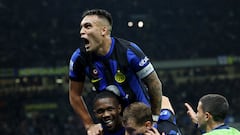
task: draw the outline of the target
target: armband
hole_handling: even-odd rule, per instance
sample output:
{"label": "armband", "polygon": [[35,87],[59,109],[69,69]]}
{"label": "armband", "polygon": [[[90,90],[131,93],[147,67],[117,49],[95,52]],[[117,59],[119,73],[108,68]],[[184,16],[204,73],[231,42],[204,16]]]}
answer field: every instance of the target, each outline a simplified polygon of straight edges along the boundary
{"label": "armband", "polygon": [[152,115],[153,122],[158,122],[159,118],[159,115]]}

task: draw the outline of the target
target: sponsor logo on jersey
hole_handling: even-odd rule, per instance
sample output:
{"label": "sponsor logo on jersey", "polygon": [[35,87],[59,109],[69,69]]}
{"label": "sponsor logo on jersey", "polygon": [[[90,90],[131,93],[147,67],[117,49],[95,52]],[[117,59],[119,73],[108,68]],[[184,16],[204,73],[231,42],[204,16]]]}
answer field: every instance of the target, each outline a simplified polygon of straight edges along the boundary
{"label": "sponsor logo on jersey", "polygon": [[145,58],[143,59],[139,62],[139,66],[143,66],[147,63],[149,59],[147,57],[143,57]]}

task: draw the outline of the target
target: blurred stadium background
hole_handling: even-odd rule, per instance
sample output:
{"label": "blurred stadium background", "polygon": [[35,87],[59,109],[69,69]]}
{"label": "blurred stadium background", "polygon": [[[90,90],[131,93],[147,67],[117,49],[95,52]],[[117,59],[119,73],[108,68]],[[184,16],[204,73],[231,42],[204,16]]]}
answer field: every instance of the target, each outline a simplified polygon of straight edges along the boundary
{"label": "blurred stadium background", "polygon": [[[18,0],[0,0],[0,135],[76,135],[85,134],[81,121],[73,111],[69,104],[68,97],[68,61],[73,51],[80,45],[79,32],[79,22],[83,11],[87,9],[96,8],[103,8],[108,10],[112,13],[114,21],[113,31],[113,35],[124,38],[137,43],[151,59],[163,83],[163,93],[169,97],[177,114],[177,120],[185,135],[195,135],[199,134],[191,123],[187,116],[183,103],[190,102],[193,106],[197,106],[197,100],[203,95],[207,93],[218,93],[227,97],[230,103],[231,108],[226,122],[239,129],[240,124],[240,97],[240,58],[239,54],[240,50],[240,1],[236,0],[203,0],[199,1],[181,0],[172,0],[168,1],[158,0],[123,0],[119,1],[115,0],[95,0],[91,1],[75,0],[42,0],[38,1],[26,0],[22,1]],[[85,88],[84,98],[90,106],[92,96],[90,83]]]}

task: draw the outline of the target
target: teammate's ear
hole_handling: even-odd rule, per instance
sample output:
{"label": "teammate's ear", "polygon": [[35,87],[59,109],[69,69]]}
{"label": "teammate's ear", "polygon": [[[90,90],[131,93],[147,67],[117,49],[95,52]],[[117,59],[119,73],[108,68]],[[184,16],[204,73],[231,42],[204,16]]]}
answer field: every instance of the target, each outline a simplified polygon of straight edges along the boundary
{"label": "teammate's ear", "polygon": [[209,112],[205,112],[205,119],[208,120],[211,118],[211,114]]}
{"label": "teammate's ear", "polygon": [[118,108],[119,114],[122,110],[121,103],[120,105],[119,103]]}
{"label": "teammate's ear", "polygon": [[151,128],[152,126],[152,122],[150,121],[146,121],[144,125],[146,126],[144,127]]}

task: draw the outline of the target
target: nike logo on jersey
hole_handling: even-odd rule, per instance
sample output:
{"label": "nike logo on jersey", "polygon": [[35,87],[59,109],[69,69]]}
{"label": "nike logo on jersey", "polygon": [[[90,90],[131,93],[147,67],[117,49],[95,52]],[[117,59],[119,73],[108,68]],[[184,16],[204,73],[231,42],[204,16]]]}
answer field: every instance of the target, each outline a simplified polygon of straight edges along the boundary
{"label": "nike logo on jersey", "polygon": [[91,82],[94,83],[95,83],[101,80],[103,78],[99,78],[97,79],[92,79]]}

